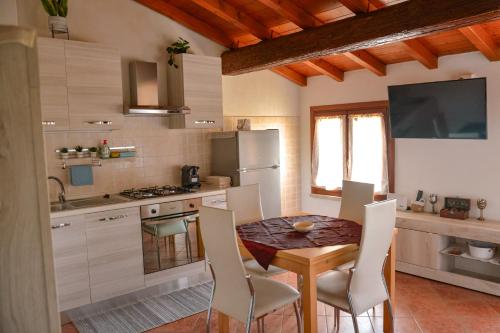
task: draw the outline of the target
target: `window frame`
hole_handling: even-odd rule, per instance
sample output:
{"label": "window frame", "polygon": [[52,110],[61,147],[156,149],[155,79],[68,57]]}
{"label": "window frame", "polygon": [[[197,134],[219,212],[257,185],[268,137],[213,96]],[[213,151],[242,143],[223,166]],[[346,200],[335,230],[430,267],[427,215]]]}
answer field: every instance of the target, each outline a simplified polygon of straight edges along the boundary
{"label": "window frame", "polygon": [[[371,102],[366,102],[339,104],[332,105],[314,106],[310,107],[310,144],[311,172],[314,147],[314,140],[316,120],[317,117],[334,116],[345,116],[346,122],[345,130],[344,147],[346,154],[346,158],[349,159],[349,151],[348,147],[349,143],[349,134],[348,117],[353,115],[374,114],[379,113],[383,115],[386,139],[387,153],[388,192],[394,193],[395,187],[395,141],[390,134],[390,127],[388,115],[388,101],[375,101]],[[312,185],[313,182],[311,178],[311,194],[323,195],[339,197],[342,197],[342,189],[329,190]],[[375,200],[384,200],[388,197],[384,194],[375,194]]]}

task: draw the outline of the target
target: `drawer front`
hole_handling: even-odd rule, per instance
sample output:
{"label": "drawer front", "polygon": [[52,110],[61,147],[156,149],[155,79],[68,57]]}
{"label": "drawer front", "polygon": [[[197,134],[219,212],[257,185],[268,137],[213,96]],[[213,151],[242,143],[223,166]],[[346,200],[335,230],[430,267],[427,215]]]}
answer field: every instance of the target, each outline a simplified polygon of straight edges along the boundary
{"label": "drawer front", "polygon": [[87,254],[85,222],[82,215],[77,217],[51,219],[53,250],[56,280],[56,284],[60,310],[62,311],[90,303],[90,292],[88,262]]}
{"label": "drawer front", "polygon": [[202,199],[202,205],[204,206],[218,208],[227,209],[227,205],[226,196],[225,194],[219,194],[221,195],[216,195],[204,197]]}
{"label": "drawer front", "polygon": [[199,210],[199,206],[200,208],[202,205],[202,199],[200,198],[193,198],[195,199],[191,199],[185,200],[183,201],[184,209],[184,211],[190,211]]}
{"label": "drawer front", "polygon": [[90,214],[85,215],[86,224],[90,282],[92,303],[115,296],[127,293],[144,287],[144,281],[141,232],[139,211],[138,207]]}

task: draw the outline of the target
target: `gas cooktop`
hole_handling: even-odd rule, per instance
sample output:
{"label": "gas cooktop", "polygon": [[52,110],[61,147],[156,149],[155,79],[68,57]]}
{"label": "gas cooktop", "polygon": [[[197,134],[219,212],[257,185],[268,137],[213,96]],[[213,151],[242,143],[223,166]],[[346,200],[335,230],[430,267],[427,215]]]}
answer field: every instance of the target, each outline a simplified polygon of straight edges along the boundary
{"label": "gas cooktop", "polygon": [[146,199],[153,198],[162,197],[179,194],[189,193],[196,192],[196,189],[182,187],[170,185],[163,186],[156,186],[136,189],[134,188],[125,190],[121,192],[120,191],[120,195],[132,199]]}

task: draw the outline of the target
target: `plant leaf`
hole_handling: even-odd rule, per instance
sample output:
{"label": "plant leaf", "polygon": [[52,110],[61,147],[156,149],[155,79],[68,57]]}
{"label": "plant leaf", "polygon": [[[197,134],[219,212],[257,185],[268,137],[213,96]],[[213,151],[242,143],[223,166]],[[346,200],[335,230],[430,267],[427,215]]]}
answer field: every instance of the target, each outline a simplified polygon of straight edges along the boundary
{"label": "plant leaf", "polygon": [[68,0],[58,0],[58,15],[62,17],[66,17],[68,12]]}
{"label": "plant leaf", "polygon": [[49,16],[57,16],[57,10],[52,0],[41,0],[41,2],[45,10]]}

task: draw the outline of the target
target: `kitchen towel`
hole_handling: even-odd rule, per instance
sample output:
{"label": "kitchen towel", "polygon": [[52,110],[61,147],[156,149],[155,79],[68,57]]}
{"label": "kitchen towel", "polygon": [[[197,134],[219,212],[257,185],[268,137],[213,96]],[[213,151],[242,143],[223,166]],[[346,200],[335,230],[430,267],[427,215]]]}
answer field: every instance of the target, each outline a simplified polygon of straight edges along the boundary
{"label": "kitchen towel", "polygon": [[71,185],[75,186],[92,185],[93,185],[93,176],[92,165],[75,165],[69,167]]}

